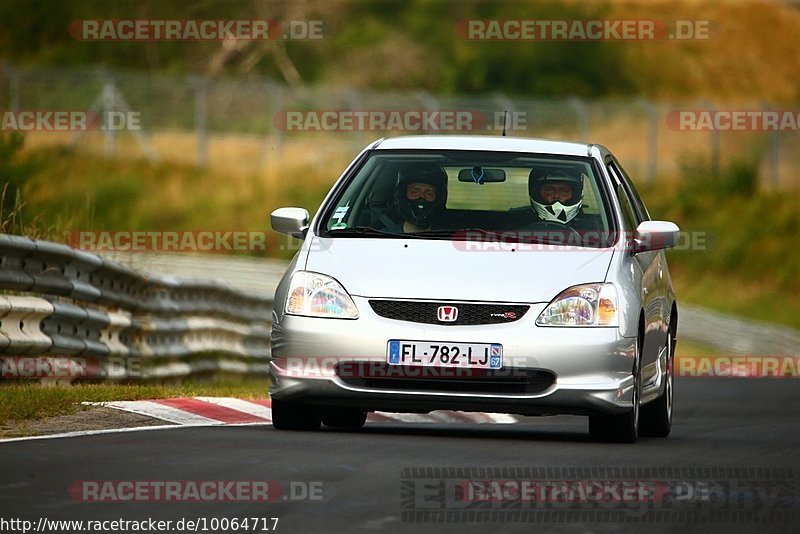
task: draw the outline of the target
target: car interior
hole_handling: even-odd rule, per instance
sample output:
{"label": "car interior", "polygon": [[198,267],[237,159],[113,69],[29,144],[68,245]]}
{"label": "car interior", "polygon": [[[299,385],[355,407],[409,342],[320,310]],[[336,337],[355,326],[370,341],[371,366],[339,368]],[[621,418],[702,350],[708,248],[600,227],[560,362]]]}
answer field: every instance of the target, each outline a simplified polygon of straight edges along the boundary
{"label": "car interior", "polygon": [[[448,191],[447,204],[431,224],[434,229],[452,230],[477,228],[488,231],[506,231],[523,229],[539,221],[531,207],[528,192],[528,181],[531,173],[543,175],[556,169],[584,176],[583,205],[584,230],[588,221],[592,230],[602,230],[608,227],[605,220],[606,216],[599,203],[595,183],[588,177],[591,171],[586,163],[528,159],[516,162],[503,162],[502,166],[490,161],[484,166],[475,162],[461,163],[441,157],[427,161],[434,161],[447,173]],[[376,164],[369,172],[354,199],[349,194],[346,204],[348,213],[344,218],[348,227],[366,226],[380,230],[387,227],[387,218],[396,218],[393,208],[393,197],[396,177],[400,169],[409,164],[409,158],[386,158]]]}

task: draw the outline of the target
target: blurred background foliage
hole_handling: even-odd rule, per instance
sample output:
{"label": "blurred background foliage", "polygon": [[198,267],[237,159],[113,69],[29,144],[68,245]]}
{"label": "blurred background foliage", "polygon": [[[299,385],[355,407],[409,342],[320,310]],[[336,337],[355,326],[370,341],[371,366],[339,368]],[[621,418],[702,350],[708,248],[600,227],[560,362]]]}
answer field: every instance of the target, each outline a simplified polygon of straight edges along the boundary
{"label": "blurred background foliage", "polygon": [[[298,0],[283,2],[256,0],[230,1],[130,0],[15,1],[0,1],[0,57],[21,64],[53,65],[92,64],[167,72],[241,76],[267,76],[290,83],[319,84],[343,84],[360,88],[424,90],[440,94],[501,91],[510,95],[541,96],[577,95],[590,97],[639,95],[664,98],[761,99],[776,103],[800,100],[798,37],[800,30],[800,12],[793,4],[777,2],[618,1],[564,2],[469,0],[450,2],[443,0]],[[323,20],[324,40],[250,42],[225,49],[217,42],[77,42],[66,30],[74,20],[115,18],[172,19],[240,19]],[[711,20],[711,40],[684,41],[491,42],[463,40],[454,31],[456,21],[469,19],[590,19]]]}

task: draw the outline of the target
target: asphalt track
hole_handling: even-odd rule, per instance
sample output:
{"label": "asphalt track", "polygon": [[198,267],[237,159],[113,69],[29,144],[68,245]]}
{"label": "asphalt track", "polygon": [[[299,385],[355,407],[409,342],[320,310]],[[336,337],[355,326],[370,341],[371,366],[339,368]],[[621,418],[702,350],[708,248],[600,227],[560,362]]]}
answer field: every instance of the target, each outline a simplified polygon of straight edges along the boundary
{"label": "asphalt track", "polygon": [[[187,428],[98,435],[0,444],[0,518],[126,520],[151,518],[164,520],[260,517],[279,518],[276,533],[374,531],[411,532],[487,532],[504,531],[627,532],[714,531],[791,532],[800,530],[800,468],[800,383],[794,379],[676,378],[676,412],[672,436],[666,439],[642,438],[635,444],[600,444],[589,442],[586,417],[525,418],[521,423],[506,425],[371,423],[360,432],[278,432],[267,426]],[[684,493],[685,502],[656,502],[649,510],[611,502],[604,511],[565,511],[555,506],[515,513],[504,502],[491,514],[468,516],[464,503],[436,500],[452,480],[483,478],[611,479],[616,474],[627,479],[680,481],[695,494]],[[286,495],[289,481],[300,497],[304,487],[321,488],[321,500],[260,502],[82,502],[69,495],[70,486],[81,480],[192,481],[226,481],[279,480]],[[424,516],[430,509],[439,513],[444,506],[452,515]],[[710,481],[721,493],[707,490]]]}

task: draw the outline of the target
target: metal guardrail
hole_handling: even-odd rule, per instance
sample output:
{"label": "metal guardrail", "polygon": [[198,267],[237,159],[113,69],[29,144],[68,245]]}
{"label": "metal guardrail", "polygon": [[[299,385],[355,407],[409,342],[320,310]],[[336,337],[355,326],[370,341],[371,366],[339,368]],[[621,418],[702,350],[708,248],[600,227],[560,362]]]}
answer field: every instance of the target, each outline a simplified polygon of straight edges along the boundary
{"label": "metal guardrail", "polygon": [[[72,359],[84,371],[75,377],[144,379],[183,376],[218,370],[243,374],[266,374],[269,354],[269,334],[273,299],[234,289],[216,282],[141,274],[126,265],[59,244],[0,233],[0,357],[4,363],[37,355],[37,361]],[[14,375],[15,369],[2,369],[3,376]]]}

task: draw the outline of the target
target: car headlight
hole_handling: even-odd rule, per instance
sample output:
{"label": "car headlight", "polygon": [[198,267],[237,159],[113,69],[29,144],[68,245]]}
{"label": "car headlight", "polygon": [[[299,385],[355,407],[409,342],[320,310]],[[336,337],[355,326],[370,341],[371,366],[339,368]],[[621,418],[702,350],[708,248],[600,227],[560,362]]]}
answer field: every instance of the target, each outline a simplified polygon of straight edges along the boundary
{"label": "car headlight", "polygon": [[560,293],[541,313],[535,322],[539,326],[618,326],[617,297],[616,287],[612,283],[574,285]]}
{"label": "car headlight", "polygon": [[302,271],[298,271],[292,277],[285,305],[285,313],[289,314],[316,317],[350,319],[358,318],[358,310],[352,299],[339,282],[328,276],[317,273]]}

